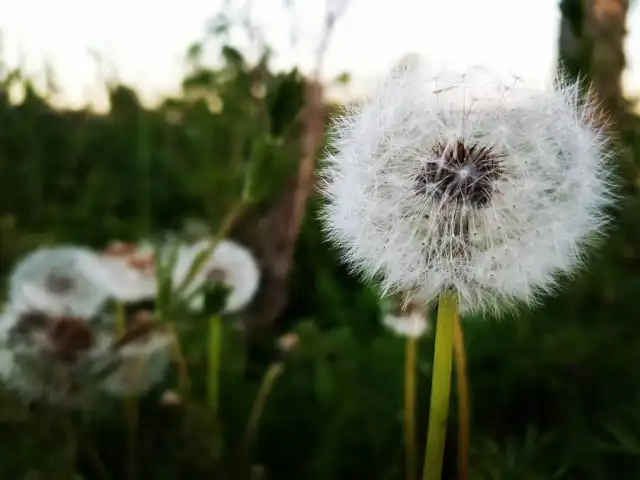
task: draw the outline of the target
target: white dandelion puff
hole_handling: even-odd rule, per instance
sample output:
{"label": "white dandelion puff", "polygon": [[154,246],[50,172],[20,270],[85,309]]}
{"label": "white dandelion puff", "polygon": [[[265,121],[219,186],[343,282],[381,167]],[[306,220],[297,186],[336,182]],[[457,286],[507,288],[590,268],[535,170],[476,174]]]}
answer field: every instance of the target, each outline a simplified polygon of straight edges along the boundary
{"label": "white dandelion puff", "polygon": [[51,404],[72,407],[85,406],[97,389],[95,379],[108,364],[111,357],[109,346],[109,337],[94,331],[86,318],[63,316],[56,317],[40,312],[10,311],[2,317],[3,326],[8,332],[4,346],[12,353],[12,369],[5,379],[6,385],[27,401],[41,401]]}
{"label": "white dandelion puff", "polygon": [[[223,240],[216,247],[213,253],[206,261],[200,273],[198,283],[220,283],[229,289],[224,308],[224,313],[235,313],[246,307],[253,299],[258,289],[260,281],[260,269],[252,253],[245,247],[235,242],[228,240]],[[210,246],[210,241],[202,241],[195,244],[192,248],[193,257]],[[202,308],[204,299],[200,296],[195,298],[192,306],[195,310]]]}
{"label": "white dandelion puff", "polygon": [[53,315],[68,315],[82,317],[92,317],[100,311],[108,294],[93,279],[93,272],[101,268],[97,258],[90,250],[78,247],[62,246],[58,247],[39,249],[27,255],[15,268],[10,277],[10,302],[13,307],[20,310],[38,310]]}
{"label": "white dandelion puff", "polygon": [[394,303],[384,313],[382,319],[382,324],[390,331],[396,335],[402,337],[418,338],[426,334],[430,331],[430,324],[428,316],[428,309],[407,298],[403,300],[401,296],[397,296]]}
{"label": "white dandelion puff", "polygon": [[419,338],[428,332],[429,326],[424,316],[417,312],[413,312],[406,315],[398,315],[391,313],[384,314],[382,321],[383,325],[396,335],[402,337],[406,337]]}
{"label": "white dandelion puff", "polygon": [[101,268],[94,270],[94,280],[106,290],[111,298],[126,303],[136,302],[155,299],[157,292],[157,284],[154,263],[154,253],[147,245],[139,247],[135,246],[123,252],[108,251],[98,257]]}
{"label": "white dandelion puff", "polygon": [[0,315],[0,380],[5,382],[9,380],[14,371],[15,365],[12,352],[9,343],[9,333],[14,324],[16,316],[14,312],[9,309],[5,309]]}
{"label": "white dandelion puff", "polygon": [[327,200],[322,215],[328,237],[340,247],[347,262],[366,278],[380,280],[385,293],[408,292],[423,301],[429,301],[450,288],[459,294],[461,311],[493,309],[497,314],[516,302],[533,303],[538,293],[553,291],[559,274],[572,274],[583,261],[583,246],[602,232],[607,219],[603,210],[612,203],[612,179],[606,164],[611,154],[594,104],[581,99],[578,85],[558,79],[554,88],[535,91],[518,78],[508,85],[484,69],[471,69],[463,74],[430,75],[422,64],[413,60],[409,66],[397,65],[376,94],[338,120],[334,129],[334,152],[328,156],[321,187]]}
{"label": "white dandelion puff", "polygon": [[139,396],[147,392],[163,379],[170,362],[170,349],[172,338],[169,334],[159,331],[153,331],[142,337],[127,343],[117,350],[117,357],[120,365],[102,382],[102,389],[110,396],[120,398]]}

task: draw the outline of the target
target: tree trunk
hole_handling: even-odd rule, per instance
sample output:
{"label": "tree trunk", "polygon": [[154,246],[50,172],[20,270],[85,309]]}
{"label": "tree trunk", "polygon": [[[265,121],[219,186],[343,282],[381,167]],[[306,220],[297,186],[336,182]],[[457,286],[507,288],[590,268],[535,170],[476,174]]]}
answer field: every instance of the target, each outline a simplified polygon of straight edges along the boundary
{"label": "tree trunk", "polygon": [[629,7],[629,0],[562,0],[560,6],[562,13],[559,44],[559,58],[562,65],[572,77],[581,76],[591,84],[606,113],[615,114],[623,112],[626,106],[622,89],[622,74],[626,65],[624,47],[624,42],[626,35],[626,20]]}
{"label": "tree trunk", "polygon": [[286,307],[289,295],[289,280],[297,239],[302,223],[308,199],[314,188],[314,176],[316,156],[324,138],[325,109],[322,86],[318,81],[308,80],[306,87],[306,102],[302,117],[302,134],[298,169],[292,177],[276,203],[264,217],[251,230],[252,244],[261,262],[264,286],[253,308],[247,314],[244,320],[245,325],[251,328],[268,326],[279,316]]}
{"label": "tree trunk", "polygon": [[624,99],[622,89],[622,73],[626,66],[624,47],[624,41],[626,34],[626,20],[629,7],[629,0],[587,0],[588,6],[587,29],[593,41],[593,45],[591,69],[591,75],[593,86],[605,109],[610,112],[620,112],[624,107]]}

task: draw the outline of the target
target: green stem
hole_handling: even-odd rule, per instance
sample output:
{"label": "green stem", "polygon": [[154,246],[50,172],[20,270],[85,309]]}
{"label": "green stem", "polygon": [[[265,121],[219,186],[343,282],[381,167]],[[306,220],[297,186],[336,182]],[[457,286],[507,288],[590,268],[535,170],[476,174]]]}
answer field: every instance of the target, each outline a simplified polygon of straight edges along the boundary
{"label": "green stem", "polygon": [[116,326],[115,324],[116,335],[119,337],[126,333],[126,325],[125,308],[123,302],[117,302],[116,305]]}
{"label": "green stem", "polygon": [[[137,447],[138,404],[136,398],[125,398],[123,401],[126,429],[126,445],[127,450],[126,459],[127,480],[134,480],[137,476],[137,465],[136,461]],[[123,303],[117,301],[116,308],[116,332],[119,337],[126,333],[126,324],[125,311]]]}
{"label": "green stem", "polygon": [[207,393],[207,404],[213,413],[216,422],[218,418],[219,400],[219,383],[223,329],[222,320],[220,316],[216,314],[211,317],[209,325],[208,362]]}
{"label": "green stem", "polygon": [[167,329],[172,338],[171,345],[172,355],[177,366],[178,370],[178,374],[179,390],[182,395],[186,396],[190,388],[191,384],[189,376],[187,363],[185,359],[179,339],[172,324],[169,323]]}
{"label": "green stem", "polygon": [[469,441],[470,429],[470,405],[466,364],[466,359],[462,327],[459,315],[457,315],[455,320],[454,335],[454,343],[453,347],[455,360],[457,389],[458,411],[458,476],[457,480],[468,480],[468,473]]}
{"label": "green stem", "polygon": [[136,459],[137,451],[137,436],[138,414],[138,402],[136,398],[124,398],[124,405],[128,432],[127,437],[127,480],[135,480],[137,477],[137,463]]}
{"label": "green stem", "polygon": [[249,416],[244,438],[242,452],[245,457],[248,456],[251,444],[254,437],[268,397],[276,380],[282,372],[285,364],[281,361],[277,361],[270,366],[264,376]]}
{"label": "green stem", "polygon": [[81,412],[75,430],[81,433],[81,444],[89,460],[94,467],[97,476],[102,480],[112,480],[106,468],[96,449],[96,448],[90,421],[85,412]]}
{"label": "green stem", "polygon": [[450,398],[453,344],[455,319],[458,314],[458,301],[456,293],[447,292],[440,295],[438,310],[436,329],[429,420],[424,468],[422,480],[437,480],[441,479]]}
{"label": "green stem", "polygon": [[408,336],[406,340],[405,363],[405,405],[404,410],[405,432],[406,476],[406,480],[417,480],[416,446],[415,417],[415,377],[417,344],[418,342],[416,337]]}

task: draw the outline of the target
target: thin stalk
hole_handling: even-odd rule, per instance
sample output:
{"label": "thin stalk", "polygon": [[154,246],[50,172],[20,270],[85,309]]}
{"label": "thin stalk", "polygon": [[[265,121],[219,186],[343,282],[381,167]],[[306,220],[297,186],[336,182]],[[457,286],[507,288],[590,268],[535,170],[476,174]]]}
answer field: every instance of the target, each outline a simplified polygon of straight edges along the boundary
{"label": "thin stalk", "polygon": [[81,414],[76,430],[82,433],[82,445],[87,456],[93,465],[96,473],[100,480],[112,480],[105,466],[96,449],[90,422],[89,421],[86,416]]}
{"label": "thin stalk", "polygon": [[418,341],[416,337],[412,336],[406,337],[405,362],[405,401],[404,416],[405,428],[406,480],[416,480],[417,476],[415,415],[416,365],[417,345]]}
{"label": "thin stalk", "polygon": [[92,462],[97,473],[101,480],[112,480],[108,473],[102,461],[92,444],[92,446],[86,448],[87,454]]}
{"label": "thin stalk", "polygon": [[455,360],[456,372],[458,411],[458,480],[468,480],[468,473],[469,440],[470,424],[470,406],[466,365],[466,358],[462,327],[461,323],[460,316],[456,315],[454,330],[454,342],[453,347]]}
{"label": "thin stalk", "polygon": [[220,374],[221,354],[223,331],[222,318],[217,314],[210,317],[209,328],[208,355],[207,390],[207,404],[212,412],[216,421],[218,420],[219,398],[219,380]]}
{"label": "thin stalk", "polygon": [[137,436],[138,414],[138,403],[137,398],[124,398],[124,403],[125,413],[128,433],[127,434],[127,480],[135,480],[137,477]]}
{"label": "thin stalk", "polygon": [[[126,429],[126,471],[128,480],[135,480],[137,477],[137,464],[136,460],[137,452],[137,436],[138,414],[138,403],[136,398],[125,398],[123,401]],[[121,302],[117,302],[116,307],[116,329],[118,336],[124,335],[126,331],[125,314],[124,306]]]}
{"label": "thin stalk", "polygon": [[280,361],[276,361],[270,365],[263,378],[250,413],[244,437],[242,452],[245,457],[248,456],[253,439],[255,436],[266,402],[275,382],[282,372],[284,368],[284,362]]}
{"label": "thin stalk", "polygon": [[436,328],[429,419],[426,450],[423,474],[423,480],[437,480],[441,479],[450,397],[453,343],[455,319],[458,314],[458,299],[455,293],[448,292],[440,295]]}
{"label": "thin stalk", "polygon": [[173,359],[176,363],[178,370],[178,375],[179,389],[182,395],[186,395],[190,388],[191,384],[188,372],[188,367],[184,356],[182,350],[179,338],[178,337],[172,324],[168,324],[167,328],[172,338],[171,347]]}

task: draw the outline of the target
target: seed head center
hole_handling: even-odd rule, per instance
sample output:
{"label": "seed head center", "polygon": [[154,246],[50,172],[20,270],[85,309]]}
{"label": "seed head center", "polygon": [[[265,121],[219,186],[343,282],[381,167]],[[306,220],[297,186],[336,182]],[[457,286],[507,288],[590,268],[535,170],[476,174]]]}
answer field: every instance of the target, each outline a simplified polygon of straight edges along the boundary
{"label": "seed head center", "polygon": [[71,293],[75,287],[75,283],[73,277],[52,273],[46,277],[45,282],[46,289],[53,294],[63,295]]}
{"label": "seed head center", "polygon": [[504,175],[504,169],[502,163],[503,156],[497,153],[493,147],[467,141],[458,140],[452,143],[436,142],[416,178],[416,189],[418,193],[430,196],[435,199],[460,206],[464,205],[479,208],[485,207],[492,202],[496,189],[496,181]]}

